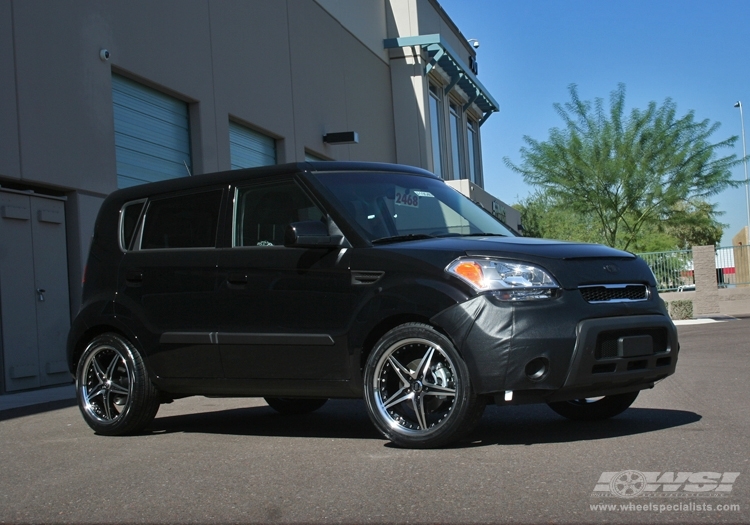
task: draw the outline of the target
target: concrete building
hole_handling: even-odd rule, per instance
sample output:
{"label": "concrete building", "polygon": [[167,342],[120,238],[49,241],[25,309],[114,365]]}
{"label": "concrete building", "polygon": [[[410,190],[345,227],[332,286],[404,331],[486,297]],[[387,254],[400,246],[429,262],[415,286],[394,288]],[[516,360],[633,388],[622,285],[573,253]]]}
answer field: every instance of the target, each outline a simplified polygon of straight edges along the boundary
{"label": "concrete building", "polygon": [[[482,190],[481,125],[499,106],[477,77],[475,50],[435,0],[165,0],[93,1],[0,0],[0,310],[2,314],[0,394],[70,382],[64,360],[64,344],[71,316],[77,312],[86,257],[97,211],[104,197],[117,188],[150,181],[245,167],[314,159],[398,162],[428,168],[453,183],[517,228],[517,212]],[[335,133],[356,132],[357,143],[337,144]]]}

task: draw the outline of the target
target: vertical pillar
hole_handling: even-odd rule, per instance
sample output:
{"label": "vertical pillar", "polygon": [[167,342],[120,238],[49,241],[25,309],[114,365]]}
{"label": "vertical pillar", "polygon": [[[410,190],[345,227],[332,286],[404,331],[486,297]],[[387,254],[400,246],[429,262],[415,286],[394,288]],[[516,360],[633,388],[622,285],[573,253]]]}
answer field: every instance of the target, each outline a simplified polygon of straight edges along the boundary
{"label": "vertical pillar", "polygon": [[694,269],[696,289],[693,306],[693,313],[695,317],[713,315],[719,314],[718,289],[716,276],[715,249],[713,245],[708,246],[703,246],[693,247],[693,253]]}

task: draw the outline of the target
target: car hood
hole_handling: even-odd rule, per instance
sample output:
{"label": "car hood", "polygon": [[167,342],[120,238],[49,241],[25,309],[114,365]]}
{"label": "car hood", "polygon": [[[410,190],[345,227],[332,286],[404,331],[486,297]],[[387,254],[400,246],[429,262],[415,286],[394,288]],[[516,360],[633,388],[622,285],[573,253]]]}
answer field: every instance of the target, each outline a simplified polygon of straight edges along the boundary
{"label": "car hood", "polygon": [[541,239],[517,237],[489,237],[449,237],[412,241],[387,245],[389,250],[414,256],[432,264],[446,266],[455,258],[460,256],[481,257],[496,257],[527,262],[538,265],[551,272],[554,278],[566,289],[584,285],[620,283],[646,283],[655,286],[653,274],[644,261],[631,253],[601,245]]}

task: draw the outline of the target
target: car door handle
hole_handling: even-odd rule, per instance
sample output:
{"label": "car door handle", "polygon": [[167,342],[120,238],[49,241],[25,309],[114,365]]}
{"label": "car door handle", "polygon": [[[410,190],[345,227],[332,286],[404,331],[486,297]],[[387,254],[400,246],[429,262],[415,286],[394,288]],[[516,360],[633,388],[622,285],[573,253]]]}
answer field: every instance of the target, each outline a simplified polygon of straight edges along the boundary
{"label": "car door handle", "polygon": [[248,282],[248,278],[247,274],[239,273],[230,273],[227,278],[228,283],[232,285],[246,285]]}
{"label": "car door handle", "polygon": [[135,286],[141,285],[143,281],[143,271],[136,269],[128,269],[125,274],[125,279],[127,284]]}

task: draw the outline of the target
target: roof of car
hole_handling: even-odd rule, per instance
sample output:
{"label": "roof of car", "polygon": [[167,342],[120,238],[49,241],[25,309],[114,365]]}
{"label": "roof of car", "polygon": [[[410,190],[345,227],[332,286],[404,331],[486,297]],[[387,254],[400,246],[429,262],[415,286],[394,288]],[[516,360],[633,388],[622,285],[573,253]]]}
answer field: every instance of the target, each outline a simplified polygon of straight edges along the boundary
{"label": "roof of car", "polygon": [[396,164],[368,162],[330,161],[310,161],[235,170],[184,177],[130,187],[115,191],[110,196],[110,200],[116,200],[122,202],[170,192],[216,184],[230,184],[242,180],[277,177],[281,175],[306,172],[313,173],[317,172],[348,171],[397,172],[437,178],[432,173],[417,167]]}

